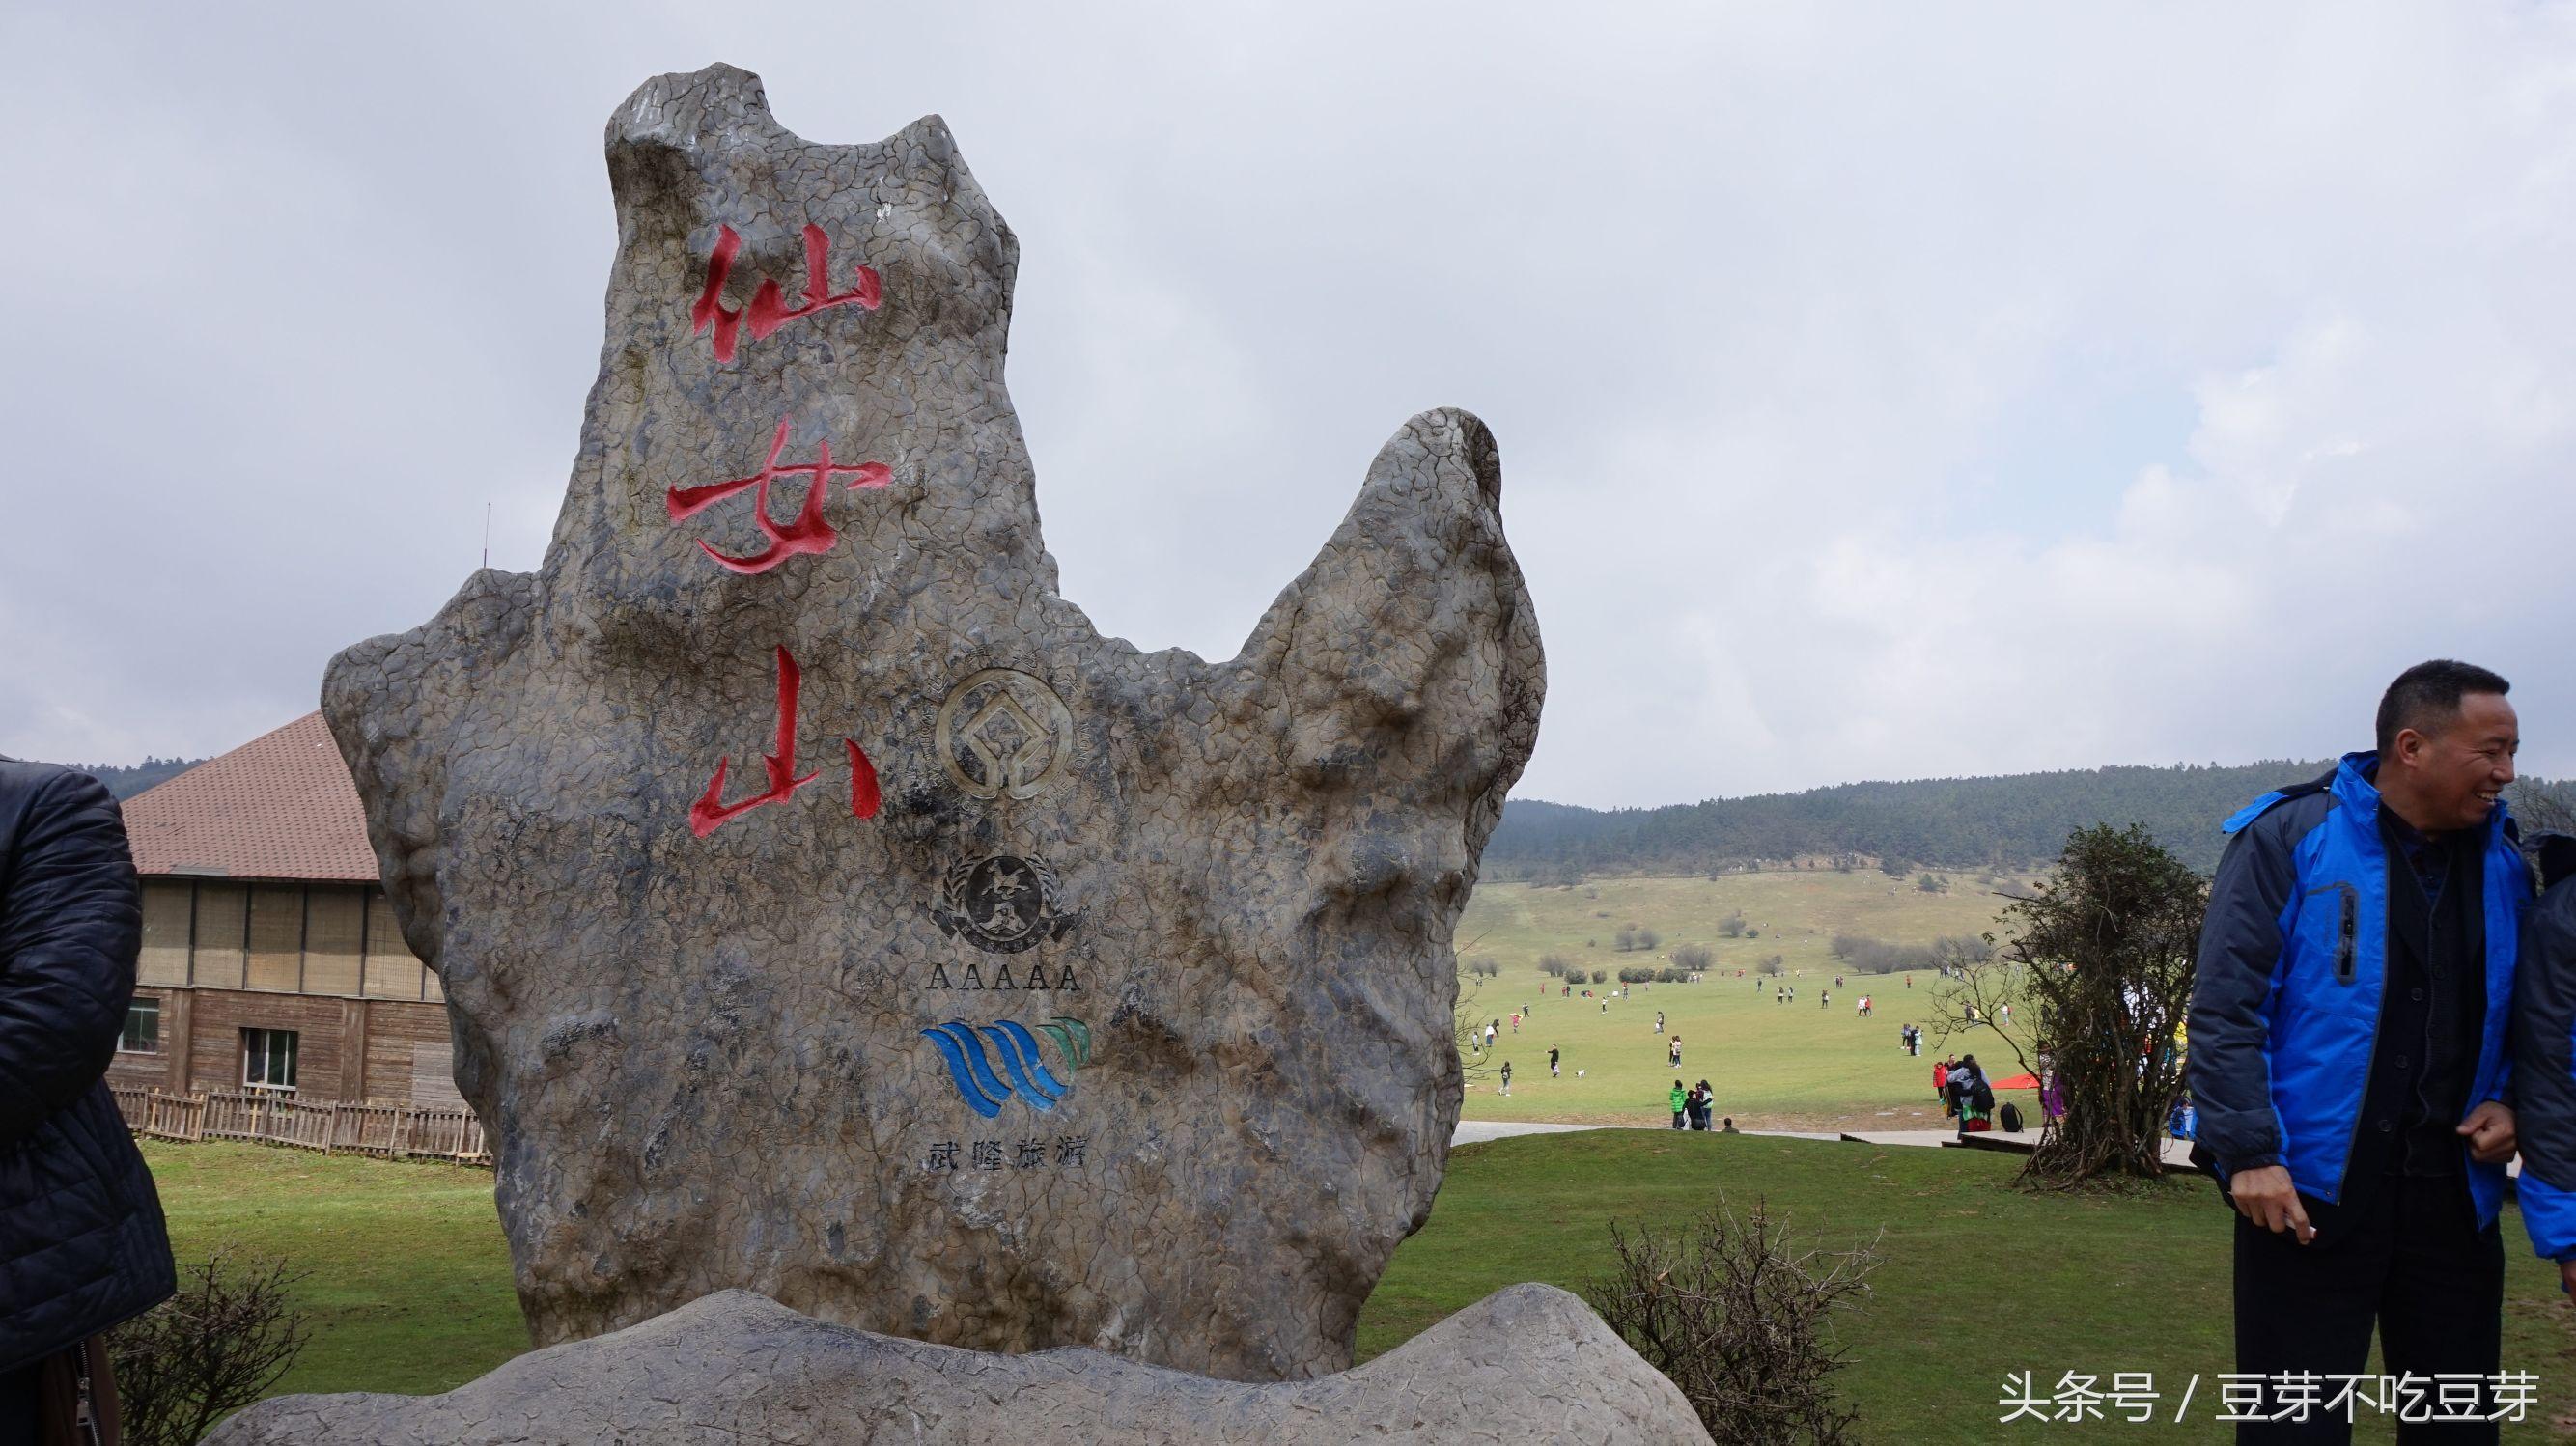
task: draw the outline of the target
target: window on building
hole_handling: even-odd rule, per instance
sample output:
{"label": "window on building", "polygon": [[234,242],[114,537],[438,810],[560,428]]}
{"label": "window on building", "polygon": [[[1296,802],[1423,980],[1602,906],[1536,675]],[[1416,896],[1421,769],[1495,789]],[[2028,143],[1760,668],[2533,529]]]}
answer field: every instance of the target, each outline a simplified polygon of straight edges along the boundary
{"label": "window on building", "polygon": [[245,1029],[243,1033],[244,1057],[243,1083],[249,1088],[291,1090],[296,1088],[298,1034],[293,1030]]}
{"label": "window on building", "polygon": [[146,1053],[159,1053],[159,1036],[161,1001],[138,997],[131,1001],[118,1045],[119,1052]]}

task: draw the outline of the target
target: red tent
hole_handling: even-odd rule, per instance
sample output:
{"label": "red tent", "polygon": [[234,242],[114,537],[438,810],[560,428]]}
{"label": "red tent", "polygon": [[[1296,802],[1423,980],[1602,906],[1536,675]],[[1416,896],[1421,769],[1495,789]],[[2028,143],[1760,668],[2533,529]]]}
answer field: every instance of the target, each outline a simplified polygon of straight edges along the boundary
{"label": "red tent", "polygon": [[2008,1090],[2039,1090],[2040,1082],[2034,1074],[2026,1072],[2001,1080],[1992,1082],[1991,1087],[1997,1091]]}

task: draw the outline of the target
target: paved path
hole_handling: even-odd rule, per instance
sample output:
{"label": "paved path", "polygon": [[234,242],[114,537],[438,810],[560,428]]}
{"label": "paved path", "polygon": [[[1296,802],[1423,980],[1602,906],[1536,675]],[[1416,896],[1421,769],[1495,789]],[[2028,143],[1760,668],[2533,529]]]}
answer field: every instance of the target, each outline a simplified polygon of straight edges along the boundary
{"label": "paved path", "polygon": [[1453,1136],[1453,1146],[1488,1141],[1520,1135],[1575,1132],[1595,1128],[1629,1128],[1624,1126],[1594,1126],[1566,1124],[1461,1120]]}
{"label": "paved path", "polygon": [[[1654,1129],[1667,1127],[1647,1124],[1601,1126],[1526,1122],[1460,1121],[1453,1138],[1453,1146],[1530,1134],[1563,1133],[1602,1128]],[[1954,1130],[1921,1129],[1913,1130],[1868,1130],[1848,1132],[1850,1137],[1872,1145],[1937,1148],[1958,1138]],[[1836,1142],[1847,1139],[1843,1132],[1751,1130],[1745,1134]],[[2190,1143],[2168,1140],[2164,1155],[2169,1166],[2188,1167]],[[2035,1144],[2037,1131],[2027,1131],[2018,1136],[1993,1132],[1989,1138]]]}

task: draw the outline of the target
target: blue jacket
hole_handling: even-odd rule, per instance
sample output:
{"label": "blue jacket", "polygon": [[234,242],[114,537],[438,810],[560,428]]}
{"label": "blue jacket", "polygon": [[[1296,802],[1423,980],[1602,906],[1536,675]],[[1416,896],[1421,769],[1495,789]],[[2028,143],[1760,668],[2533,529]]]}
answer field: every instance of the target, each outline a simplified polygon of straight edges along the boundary
{"label": "blue jacket", "polygon": [[[2215,878],[2201,941],[2190,1018],[2188,1080],[2199,1115],[2199,1137],[2225,1177],[2246,1169],[2285,1164],[2299,1193],[2339,1204],[2361,1123],[2387,978],[2388,858],[2379,827],[2375,752],[2347,754],[2329,779],[2261,796],[2224,824],[2232,838]],[[2484,829],[2485,1008],[2468,1107],[2501,1098],[2509,1080],[2507,1041],[2520,936],[2533,889],[2501,802]],[[2503,1168],[2470,1161],[2463,1157],[2481,1228],[2495,1220],[2502,1194]]]}
{"label": "blue jacket", "polygon": [[2539,1256],[2563,1261],[2576,1257],[2576,840],[2554,835],[2539,840],[2547,892],[2528,920],[2517,982],[2513,1049],[2520,1068],[2517,1084],[2517,1129],[2522,1159],[2518,1193],[2526,1228]]}

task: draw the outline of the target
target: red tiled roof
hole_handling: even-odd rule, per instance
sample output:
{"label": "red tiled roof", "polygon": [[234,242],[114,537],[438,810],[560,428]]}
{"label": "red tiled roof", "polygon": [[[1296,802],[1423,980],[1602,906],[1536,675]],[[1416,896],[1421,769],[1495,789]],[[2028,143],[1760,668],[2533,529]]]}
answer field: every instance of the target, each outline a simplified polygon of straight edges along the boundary
{"label": "red tiled roof", "polygon": [[200,874],[249,878],[375,882],[379,872],[352,779],[318,711],[175,776],[123,802],[122,809],[137,868],[143,875]]}

